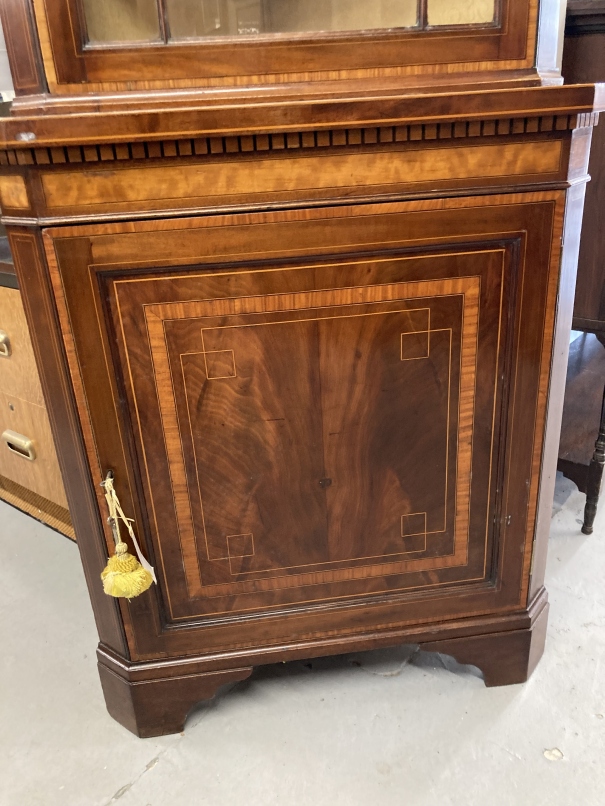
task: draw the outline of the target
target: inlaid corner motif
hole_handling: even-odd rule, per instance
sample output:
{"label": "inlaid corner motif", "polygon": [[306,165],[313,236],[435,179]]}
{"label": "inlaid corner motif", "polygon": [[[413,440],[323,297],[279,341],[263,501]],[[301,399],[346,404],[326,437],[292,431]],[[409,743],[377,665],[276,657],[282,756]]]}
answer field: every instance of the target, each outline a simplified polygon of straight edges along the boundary
{"label": "inlaid corner motif", "polygon": [[426,308],[414,312],[419,325],[417,328],[401,333],[401,360],[421,359],[430,357],[430,308]]}

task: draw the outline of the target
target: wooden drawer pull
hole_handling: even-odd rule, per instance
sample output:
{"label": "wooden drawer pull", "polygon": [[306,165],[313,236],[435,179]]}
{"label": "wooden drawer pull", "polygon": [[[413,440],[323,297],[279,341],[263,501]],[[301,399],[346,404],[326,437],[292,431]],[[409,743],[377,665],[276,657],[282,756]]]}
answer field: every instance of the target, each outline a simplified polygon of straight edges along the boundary
{"label": "wooden drawer pull", "polygon": [[13,453],[21,457],[30,461],[34,461],[36,457],[35,447],[33,441],[27,437],[10,430],[5,430],[1,436],[2,440],[6,443],[7,448]]}
{"label": "wooden drawer pull", "polygon": [[10,340],[8,334],[4,331],[0,329],[0,357],[8,358],[11,354],[11,349]]}

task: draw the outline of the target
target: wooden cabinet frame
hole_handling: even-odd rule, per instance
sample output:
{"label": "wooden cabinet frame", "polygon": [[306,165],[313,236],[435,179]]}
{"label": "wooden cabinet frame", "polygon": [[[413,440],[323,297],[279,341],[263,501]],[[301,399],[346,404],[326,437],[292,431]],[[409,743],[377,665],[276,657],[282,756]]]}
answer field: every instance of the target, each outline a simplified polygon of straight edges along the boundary
{"label": "wooden cabinet frame", "polygon": [[[287,643],[296,643],[322,621],[327,629],[344,630],[352,608],[367,596],[364,620],[376,631],[395,626],[393,618],[410,623],[426,611],[428,590],[422,574],[432,568],[443,582],[434,589],[433,618],[467,618],[481,611],[516,610],[527,602],[534,522],[519,513],[534,511],[545,414],[543,406],[533,413],[527,401],[545,397],[552,335],[564,193],[450,200],[443,210],[427,202],[258,215],[221,220],[181,221],[131,225],[49,230],[45,237],[56,297],[66,303],[59,308],[65,338],[73,345],[72,375],[88,440],[88,453],[97,489],[108,467],[114,470],[123,503],[136,517],[149,554],[155,558],[162,583],[153,593],[158,611],[146,627],[143,614],[136,615],[132,627],[136,638],[129,651],[140,661],[155,654],[181,654],[194,641],[192,627],[202,630],[208,651],[217,635],[217,652],[255,640],[254,633],[268,617]],[[151,328],[160,315],[175,324],[175,316],[193,317],[202,303],[186,303],[177,293],[174,304],[151,305],[151,287],[176,289],[179,276],[195,299],[196,276],[218,279],[229,266],[234,273],[249,271],[249,251],[257,252],[251,280],[266,266],[276,279],[285,259],[289,274],[304,264],[355,266],[347,256],[381,267],[386,261],[424,265],[425,282],[413,284],[413,295],[448,294],[468,296],[468,311],[462,314],[470,329],[479,313],[477,293],[501,276],[499,326],[502,331],[497,372],[503,379],[493,400],[493,451],[486,467],[474,466],[474,495],[484,508],[490,495],[482,480],[491,477],[490,513],[484,538],[479,539],[479,524],[487,516],[471,515],[476,526],[460,522],[454,555],[414,562],[414,554],[403,557],[405,569],[397,590],[398,558],[391,559],[390,583],[378,586],[379,565],[357,581],[316,583],[316,594],[310,580],[321,577],[321,567],[307,577],[294,567],[285,573],[301,588],[277,588],[263,605],[243,578],[241,603],[236,608],[230,592],[219,608],[220,585],[201,585],[193,533],[187,534],[186,480],[177,473],[180,447],[175,444],[170,474],[161,481],[153,457],[162,451],[163,440],[147,451],[141,442],[149,404],[142,410],[135,397],[126,345],[133,345],[139,365],[147,348],[120,334],[121,327],[140,329],[135,317],[137,302],[120,327],[120,299],[143,292],[150,340],[158,342]],[[474,454],[460,454],[458,505],[462,507],[472,455],[479,457],[479,431]],[[157,525],[162,513],[172,509],[172,495],[180,500],[181,526]],[[176,532],[181,535],[182,556],[162,559],[166,536]],[[467,266],[468,279],[428,281],[431,277],[446,276],[451,259]],[[153,419],[174,432],[171,392]],[[470,380],[469,393],[485,395],[484,380]],[[472,421],[456,425],[459,433],[486,429]],[[154,359],[158,380],[172,370],[160,368],[161,350]],[[144,242],[154,258],[148,262],[138,256]],[[369,286],[367,294],[387,294],[387,286]],[[469,330],[465,337],[468,351],[479,334]],[[505,434],[524,433],[508,448]],[[378,249],[366,240],[394,240]],[[396,241],[396,231],[409,230],[408,240]],[[331,304],[326,290],[321,299],[307,305]],[[333,602],[330,612],[319,613],[326,598]],[[481,226],[474,225],[470,210],[482,215]],[[289,244],[287,251],[268,247],[272,242]],[[523,574],[516,559],[520,552],[526,556]],[[482,376],[496,371],[496,364],[481,369]],[[548,245],[551,230],[556,234],[552,254]],[[146,391],[143,402],[163,391]],[[413,591],[416,585],[422,588],[420,604]],[[162,261],[171,258],[173,269],[163,268]],[[527,254],[532,254],[532,272],[526,267]],[[160,635],[154,635],[158,621],[164,625]],[[278,619],[270,617],[272,608],[282,613]],[[518,470],[502,476],[504,466]],[[463,410],[475,404],[460,400]],[[423,556],[421,545],[409,548]],[[204,601],[218,605],[207,611]],[[339,579],[335,570],[326,577]],[[145,495],[132,494],[143,487]],[[128,610],[138,611],[137,601]]]}
{"label": "wooden cabinet frame", "polygon": [[494,25],[392,32],[271,35],[244,38],[228,37],[200,42],[170,41],[166,44],[145,43],[113,46],[86,45],[78,0],[33,0],[39,25],[48,34],[41,39],[45,66],[52,89],[58,92],[72,92],[78,84],[94,89],[106,87],[115,90],[138,87],[202,86],[215,84],[268,83],[333,78],[356,78],[377,71],[387,75],[426,73],[429,65],[440,64],[447,71],[530,68],[534,61],[536,44],[537,0],[502,0],[498,23]]}
{"label": "wooden cabinet frame", "polygon": [[[412,642],[482,668],[487,686],[526,681],[543,652],[548,606],[544,578],[580,228],[592,129],[605,105],[605,87],[560,85],[557,43],[560,0],[503,0],[498,25],[394,33],[338,34],[111,47],[86,47],[73,0],[8,0],[2,6],[19,100],[0,125],[0,197],[99,633],[99,669],[109,713],[140,737],[182,730],[189,709],[227,682],[245,679],[256,665]],[[158,573],[158,584],[129,602],[105,596],[99,577],[112,546],[99,482],[113,469],[119,497]]]}

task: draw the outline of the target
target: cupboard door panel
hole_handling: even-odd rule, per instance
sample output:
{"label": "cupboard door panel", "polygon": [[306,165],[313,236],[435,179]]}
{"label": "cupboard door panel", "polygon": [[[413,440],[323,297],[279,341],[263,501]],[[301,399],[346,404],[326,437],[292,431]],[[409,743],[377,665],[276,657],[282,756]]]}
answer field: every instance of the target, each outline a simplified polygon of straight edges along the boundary
{"label": "cupboard door panel", "polygon": [[113,468],[120,494],[158,571],[162,616],[171,626],[169,641],[178,642],[176,625],[221,623],[218,645],[244,639],[246,619],[282,614],[270,629],[291,637],[304,627],[300,618],[314,608],[325,608],[315,628],[330,629],[354,602],[391,602],[400,618],[457,616],[522,606],[527,587],[533,526],[531,500],[536,495],[556,278],[551,270],[550,237],[555,226],[556,194],[488,199],[406,203],[210,219],[75,228],[50,232],[57,261],[55,282],[72,348],[72,367],[81,405],[90,418],[89,446],[98,477]]}
{"label": "cupboard door panel", "polygon": [[[188,591],[202,613],[242,609],[344,594],[349,583],[418,571],[458,568],[462,579],[468,577],[468,537],[475,394],[478,385],[493,412],[498,355],[492,344],[477,350],[481,276],[486,276],[485,289],[500,288],[483,302],[485,322],[500,323],[506,250],[500,248],[414,258],[407,256],[270,269],[272,286],[283,291],[266,295],[267,272],[261,270],[239,280],[247,286],[246,295],[234,296],[232,272],[193,275],[170,283],[167,302],[165,279],[115,280],[116,321],[122,332],[125,361],[120,371],[131,379],[131,396],[138,420],[149,424],[136,434],[149,471],[148,495],[153,503],[155,490],[172,486]],[[173,527],[158,506],[154,506],[160,543]],[[416,279],[463,269],[472,275],[433,280]],[[490,445],[475,458],[485,476]],[[148,460],[166,450],[167,466],[157,468]],[[486,508],[486,488],[476,496],[476,507]],[[306,291],[287,292],[291,280]],[[183,592],[174,578],[175,595]],[[148,404],[155,397],[157,413]],[[146,345],[138,334],[147,331]]]}

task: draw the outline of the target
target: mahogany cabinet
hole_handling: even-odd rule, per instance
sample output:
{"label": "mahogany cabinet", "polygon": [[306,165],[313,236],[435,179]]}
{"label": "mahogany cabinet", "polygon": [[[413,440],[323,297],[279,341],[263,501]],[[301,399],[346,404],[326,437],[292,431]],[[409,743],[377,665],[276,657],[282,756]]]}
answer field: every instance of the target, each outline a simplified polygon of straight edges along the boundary
{"label": "mahogany cabinet", "polygon": [[[124,11],[123,42],[93,0],[11,0],[2,11],[12,44],[29,43],[11,58],[19,97],[0,126],[0,198],[21,285],[99,633],[99,670],[109,712],[140,737],[181,730],[189,709],[227,682],[245,679],[255,665],[413,642],[482,668],[487,686],[526,681],[543,651],[548,605],[543,583],[582,209],[592,126],[604,101],[602,87],[561,85],[557,64],[558,2],[400,3],[393,23],[393,4],[333,4],[209,2],[111,3]],[[120,500],[157,575],[157,585],[131,601],[104,596],[99,576],[113,545],[100,483],[111,469]]]}

